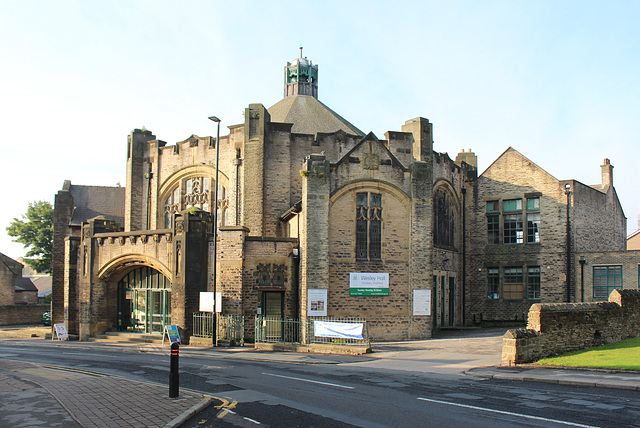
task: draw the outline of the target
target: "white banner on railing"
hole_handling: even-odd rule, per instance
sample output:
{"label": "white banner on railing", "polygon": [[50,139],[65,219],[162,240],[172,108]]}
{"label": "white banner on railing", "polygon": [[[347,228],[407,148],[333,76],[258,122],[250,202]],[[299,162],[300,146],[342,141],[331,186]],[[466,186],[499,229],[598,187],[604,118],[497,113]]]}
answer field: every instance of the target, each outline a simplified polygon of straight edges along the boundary
{"label": "white banner on railing", "polygon": [[319,337],[344,338],[347,339],[363,339],[362,333],[363,331],[363,323],[348,323],[336,322],[322,321],[314,320],[314,336]]}

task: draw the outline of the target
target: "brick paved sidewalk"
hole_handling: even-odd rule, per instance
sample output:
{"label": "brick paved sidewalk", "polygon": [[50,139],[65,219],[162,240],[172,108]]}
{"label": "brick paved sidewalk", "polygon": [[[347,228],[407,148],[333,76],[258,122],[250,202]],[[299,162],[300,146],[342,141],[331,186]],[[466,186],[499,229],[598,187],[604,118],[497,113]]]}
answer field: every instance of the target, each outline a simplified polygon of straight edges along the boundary
{"label": "brick paved sidewalk", "polygon": [[[42,367],[34,364],[3,359],[0,363],[0,382],[11,381],[16,391],[25,390],[19,384],[37,384],[54,397],[76,422],[84,427],[121,427],[125,426],[146,427],[167,427],[178,426],[187,419],[207,406],[210,401],[201,395],[182,390],[179,397],[175,399],[168,397],[168,386],[139,382],[111,376],[95,375],[80,371],[60,370]],[[0,407],[2,417],[11,417],[12,408]],[[50,407],[39,411],[59,411]],[[2,392],[9,392],[6,387]]]}

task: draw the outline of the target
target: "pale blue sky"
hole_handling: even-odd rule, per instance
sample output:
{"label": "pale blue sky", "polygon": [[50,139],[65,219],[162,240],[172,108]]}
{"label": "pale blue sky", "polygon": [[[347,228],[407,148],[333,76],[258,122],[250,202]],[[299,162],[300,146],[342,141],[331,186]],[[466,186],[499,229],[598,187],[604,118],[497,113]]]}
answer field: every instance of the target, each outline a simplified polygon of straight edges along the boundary
{"label": "pale blue sky", "polygon": [[576,179],[586,184],[600,184],[600,166],[606,156],[614,166],[614,182],[628,220],[629,232],[637,229],[639,205],[637,151],[640,141],[640,57],[639,2],[629,1],[465,1],[375,2],[106,1],[63,1],[0,0],[0,145],[0,178],[4,184],[0,222],[0,252],[14,258],[24,255],[21,244],[12,243],[5,230],[12,218],[25,212],[29,201],[52,200],[65,179],[84,185],[125,185],[126,137],[132,129],[144,126],[169,145],[193,135],[215,135],[215,126],[206,117],[216,114],[224,127],[242,122],[244,108],[251,103],[274,104],[282,98],[284,65],[299,55],[298,46],[304,46],[304,55],[319,65],[319,99],[365,132],[372,131],[381,139],[387,130],[399,130],[406,120],[422,115],[434,123],[435,150],[454,156],[462,149],[471,149],[478,155],[481,172],[511,145],[559,179]]}

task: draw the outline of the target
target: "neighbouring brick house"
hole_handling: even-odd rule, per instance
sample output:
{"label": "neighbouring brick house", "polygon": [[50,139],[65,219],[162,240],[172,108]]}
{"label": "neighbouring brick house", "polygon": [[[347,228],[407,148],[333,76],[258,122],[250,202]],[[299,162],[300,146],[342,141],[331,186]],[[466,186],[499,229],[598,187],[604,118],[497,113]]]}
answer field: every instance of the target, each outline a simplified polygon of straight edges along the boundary
{"label": "neighbouring brick house", "polygon": [[[597,250],[619,250],[615,236],[626,221],[612,187],[596,189],[572,181],[559,182],[535,166],[522,166],[526,160],[511,148],[478,178],[476,154],[462,151],[453,161],[447,154],[433,151],[433,125],[425,118],[408,119],[399,131],[388,131],[382,140],[355,127],[317,99],[318,67],[302,56],[285,67],[285,98],[270,108],[252,103],[245,111],[245,123],[229,126],[229,134],[219,138],[192,136],[169,146],[147,130],[133,130],[127,141],[127,188],[104,188],[66,184],[56,197],[54,233],[53,322],[66,322],[69,330],[84,339],[107,330],[160,332],[165,324],[177,324],[189,336],[201,291],[222,291],[222,313],[246,315],[249,327],[255,315],[295,318],[318,316],[365,317],[374,340],[430,338],[435,328],[473,323],[473,319],[512,319],[515,312],[520,318],[533,301],[564,301],[567,266],[564,184],[570,184],[575,195],[573,245],[598,244]],[[486,267],[515,266],[498,260],[511,254],[488,246],[486,201],[520,200],[538,199],[539,259],[551,258],[549,273],[541,274],[539,295],[518,295],[519,303],[505,297],[504,274],[498,277],[497,299],[487,299]],[[590,217],[604,214],[610,219],[603,224],[613,235],[607,242],[597,243],[586,226]],[[523,226],[502,226],[501,219],[491,233],[517,238]],[[523,171],[504,167],[505,180],[498,166],[512,158]],[[213,211],[216,205],[219,230],[213,245]],[[527,253],[532,247],[515,242],[508,249]],[[578,192],[583,192],[589,208],[578,210]],[[613,203],[599,210],[591,205],[605,201]],[[522,268],[534,266],[530,258],[522,259]],[[216,154],[219,149],[219,175],[216,186]],[[581,221],[585,223],[585,238],[579,236]],[[213,273],[214,247],[217,270]]]}

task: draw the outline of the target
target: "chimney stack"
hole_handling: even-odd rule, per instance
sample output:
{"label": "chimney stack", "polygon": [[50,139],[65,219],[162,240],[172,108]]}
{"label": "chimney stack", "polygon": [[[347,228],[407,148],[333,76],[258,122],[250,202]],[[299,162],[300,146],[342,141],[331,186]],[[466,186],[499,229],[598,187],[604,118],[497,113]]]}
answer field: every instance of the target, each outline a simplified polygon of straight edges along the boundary
{"label": "chimney stack", "polygon": [[603,164],[602,166],[601,164],[602,178],[602,186],[613,186],[613,167],[610,163],[610,159],[606,158],[605,157]]}

